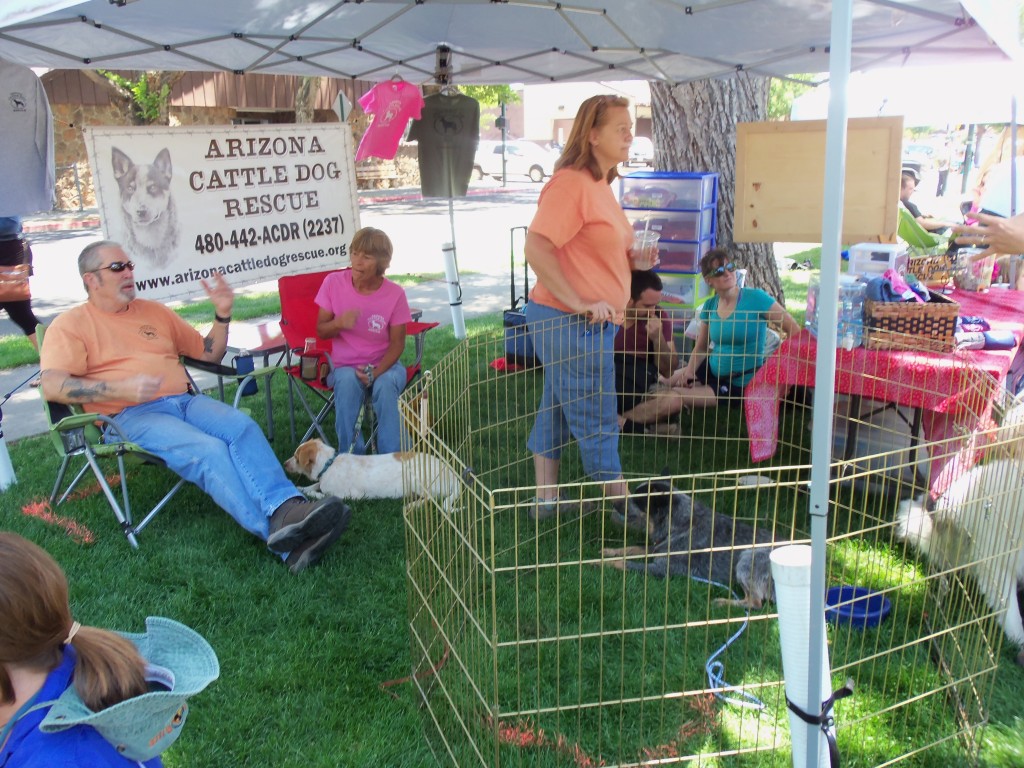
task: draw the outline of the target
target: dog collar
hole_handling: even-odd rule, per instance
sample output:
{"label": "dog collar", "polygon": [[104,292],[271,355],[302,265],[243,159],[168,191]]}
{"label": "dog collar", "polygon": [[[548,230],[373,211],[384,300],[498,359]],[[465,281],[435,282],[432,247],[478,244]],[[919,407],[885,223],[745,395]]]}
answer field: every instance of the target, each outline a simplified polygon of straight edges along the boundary
{"label": "dog collar", "polygon": [[340,451],[336,450],[330,460],[326,463],[325,463],[324,467],[318,474],[314,480],[314,482],[319,482],[322,477],[326,472],[328,468],[332,465],[335,459],[340,455]]}

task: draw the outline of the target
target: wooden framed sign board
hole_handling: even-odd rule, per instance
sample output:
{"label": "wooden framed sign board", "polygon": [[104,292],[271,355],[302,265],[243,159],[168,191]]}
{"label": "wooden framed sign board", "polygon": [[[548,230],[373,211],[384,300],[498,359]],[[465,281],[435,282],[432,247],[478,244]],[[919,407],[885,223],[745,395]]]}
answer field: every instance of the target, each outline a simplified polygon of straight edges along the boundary
{"label": "wooden framed sign board", "polygon": [[[822,210],[824,194],[826,120],[784,122],[742,123],[737,125],[737,159],[734,222],[734,240],[738,242],[821,242]],[[842,242],[892,241],[897,228],[903,117],[874,118],[853,118],[848,121]]]}

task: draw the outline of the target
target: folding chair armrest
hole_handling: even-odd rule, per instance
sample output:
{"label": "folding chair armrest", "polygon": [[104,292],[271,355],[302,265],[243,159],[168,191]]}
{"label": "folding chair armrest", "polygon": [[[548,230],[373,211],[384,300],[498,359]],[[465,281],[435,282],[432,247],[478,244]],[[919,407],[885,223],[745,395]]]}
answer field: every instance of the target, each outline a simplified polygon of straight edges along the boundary
{"label": "folding chair armrest", "polygon": [[53,423],[53,429],[59,432],[65,432],[96,424],[97,422],[106,419],[109,421],[109,417],[104,417],[97,413],[79,412],[64,417]]}
{"label": "folding chair armrest", "polygon": [[231,366],[207,361],[182,355],[181,361],[184,366],[225,378],[240,381],[248,377],[259,378],[268,376],[279,370],[281,366],[265,366],[254,368],[254,370],[246,373],[241,373]]}
{"label": "folding chair armrest", "polygon": [[407,337],[412,336],[414,340],[414,358],[413,367],[417,367],[421,364],[424,351],[425,341],[425,334],[430,330],[438,326],[439,322],[420,322],[414,321],[406,324],[406,331]]}
{"label": "folding chair armrest", "polygon": [[237,374],[234,368],[221,363],[211,362],[197,358],[186,356],[181,356],[181,363],[187,367],[192,368],[212,374],[224,377],[233,377]]}
{"label": "folding chair armrest", "polygon": [[95,426],[99,429],[110,428],[117,437],[117,441],[127,443],[131,442],[123,432],[115,420],[109,416],[103,414],[83,412],[62,418],[59,422],[53,425],[56,431],[67,431],[89,426]]}
{"label": "folding chair armrest", "polygon": [[[69,452],[81,449],[87,445],[91,444],[95,447],[100,442],[110,445],[127,444],[131,443],[114,420],[108,416],[102,414],[87,412],[77,412],[63,417],[52,424],[52,429],[58,436],[65,450]],[[117,439],[103,440],[103,429],[109,426]]]}
{"label": "folding chair armrest", "polygon": [[[100,414],[93,414],[94,418],[94,422],[98,422],[106,427],[109,427],[117,437],[117,442],[127,443],[131,442],[123,432],[120,427],[111,417]],[[112,441],[104,441],[107,442],[114,442]]]}
{"label": "folding chair armrest", "polygon": [[406,331],[408,336],[420,336],[430,330],[438,326],[439,322],[425,322],[413,321],[406,324]]}

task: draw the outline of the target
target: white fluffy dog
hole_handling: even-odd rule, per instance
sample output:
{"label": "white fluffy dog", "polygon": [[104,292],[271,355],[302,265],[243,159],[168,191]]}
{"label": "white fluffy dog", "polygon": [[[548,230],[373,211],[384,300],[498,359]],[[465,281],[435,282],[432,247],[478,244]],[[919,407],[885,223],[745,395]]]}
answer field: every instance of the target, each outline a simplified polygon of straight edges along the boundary
{"label": "white fluffy dog", "polygon": [[[1021,482],[1023,468],[1020,461],[1004,459],[976,466],[962,476],[936,501],[934,510],[929,513],[921,499],[901,501],[898,508],[896,536],[914,547],[942,569],[969,563],[972,574],[991,608],[996,611],[1004,610],[1002,625],[1006,636],[1020,648],[1024,648],[1024,627],[1016,590],[1024,586],[1024,549],[1021,545],[1022,525],[1024,518],[1024,489]],[[1008,539],[1015,542],[1015,551],[1007,555]],[[1024,649],[1017,655],[1017,663],[1024,666]]]}
{"label": "white fluffy dog", "polygon": [[[438,458],[426,454],[403,452],[389,454],[359,455],[348,453],[337,454],[335,450],[321,440],[314,438],[299,445],[293,456],[284,462],[285,471],[305,476],[314,481],[313,485],[300,488],[306,495],[315,498],[330,494],[346,499],[377,498],[402,498],[407,495],[423,498],[445,498],[445,510],[450,509],[460,493],[461,483],[455,472]],[[407,490],[403,483],[403,468],[410,477],[411,485]]]}

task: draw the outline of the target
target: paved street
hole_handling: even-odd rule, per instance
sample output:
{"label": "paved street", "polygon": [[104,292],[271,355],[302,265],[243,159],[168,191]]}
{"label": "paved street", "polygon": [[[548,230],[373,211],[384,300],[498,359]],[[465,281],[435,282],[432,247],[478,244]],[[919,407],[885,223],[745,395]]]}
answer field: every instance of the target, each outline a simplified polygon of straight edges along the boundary
{"label": "paved street", "polygon": [[[444,273],[443,244],[452,240],[453,227],[460,272],[496,276],[507,282],[509,258],[509,227],[529,224],[541,184],[513,183],[504,191],[494,182],[482,182],[473,187],[473,195],[454,201],[454,216],[450,218],[447,200],[400,199],[389,202],[362,202],[360,210],[361,225],[378,227],[388,233],[395,245],[395,253],[389,274],[403,274]],[[84,300],[84,291],[77,270],[77,255],[86,244],[103,236],[102,230],[98,226],[34,232],[30,234],[35,260],[35,276],[32,281],[33,308],[41,320],[48,321],[65,309]],[[244,292],[276,291],[276,284],[272,282],[239,287]],[[0,335],[20,333],[3,313],[0,317]],[[466,311],[475,309],[473,296],[463,292]],[[444,322],[446,317],[430,318]],[[34,222],[26,220],[27,228]]]}

